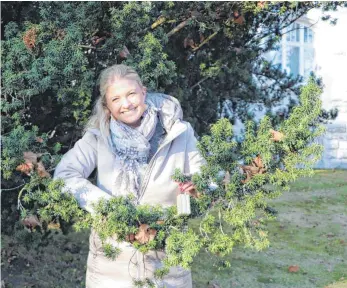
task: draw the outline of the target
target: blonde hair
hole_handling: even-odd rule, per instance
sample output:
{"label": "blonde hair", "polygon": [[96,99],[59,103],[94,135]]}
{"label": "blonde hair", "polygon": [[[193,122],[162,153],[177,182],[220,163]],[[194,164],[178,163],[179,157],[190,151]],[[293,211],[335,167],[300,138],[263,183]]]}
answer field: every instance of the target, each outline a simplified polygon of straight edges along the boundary
{"label": "blonde hair", "polygon": [[98,81],[100,95],[99,96],[95,103],[92,114],[90,118],[85,127],[85,132],[89,129],[99,129],[101,134],[105,140],[109,134],[109,124],[111,115],[106,103],[106,94],[108,87],[117,81],[117,79],[124,78],[136,80],[140,86],[143,86],[140,78],[136,71],[132,68],[128,66],[121,64],[116,64],[105,69],[101,72]]}

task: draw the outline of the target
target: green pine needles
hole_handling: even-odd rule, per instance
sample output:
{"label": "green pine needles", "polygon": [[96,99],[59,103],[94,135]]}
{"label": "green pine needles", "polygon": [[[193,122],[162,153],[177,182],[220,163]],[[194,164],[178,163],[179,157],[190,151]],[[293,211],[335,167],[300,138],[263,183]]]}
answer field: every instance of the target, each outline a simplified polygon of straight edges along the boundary
{"label": "green pine needles", "polygon": [[[164,266],[155,273],[156,277],[160,278],[167,274],[170,267],[179,265],[185,268],[189,268],[200,250],[204,249],[213,255],[220,258],[222,266],[229,268],[231,264],[222,259],[231,253],[235,244],[261,251],[269,246],[268,234],[265,220],[274,217],[272,209],[267,205],[267,199],[278,197],[282,192],[289,189],[289,183],[303,176],[313,175],[312,165],[320,158],[323,148],[313,141],[325,131],[319,124],[318,119],[321,109],[320,90],[312,78],[303,89],[300,98],[300,103],[287,118],[277,127],[272,127],[270,119],[265,117],[257,124],[248,121],[244,141],[240,144],[234,141],[232,126],[228,119],[221,119],[211,126],[211,133],[202,137],[197,146],[206,161],[199,174],[183,175],[178,169],[171,178],[180,182],[193,181],[198,191],[197,198],[191,198],[191,215],[178,215],[176,206],[165,208],[158,206],[142,205],[136,206],[133,197],[115,197],[108,201],[102,200],[95,204],[95,215],[91,215],[79,208],[76,200],[68,192],[62,192],[63,185],[62,181],[43,180],[34,175],[31,182],[25,185],[19,196],[19,203],[25,217],[28,213],[21,203],[34,207],[34,211],[42,221],[56,221],[60,219],[74,223],[76,230],[92,227],[100,236],[106,256],[116,260],[121,251],[107,242],[108,237],[121,241],[131,242],[136,249],[143,253],[153,250],[164,250],[167,257],[163,260]],[[141,281],[137,279],[134,283],[138,286],[151,286],[150,280]],[[192,229],[189,225],[189,219],[198,219],[198,229]]]}

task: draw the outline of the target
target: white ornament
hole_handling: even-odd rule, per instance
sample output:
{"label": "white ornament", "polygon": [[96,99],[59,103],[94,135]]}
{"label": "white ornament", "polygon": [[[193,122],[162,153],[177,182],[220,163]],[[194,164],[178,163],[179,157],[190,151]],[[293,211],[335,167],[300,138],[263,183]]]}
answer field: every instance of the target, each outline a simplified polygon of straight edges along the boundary
{"label": "white ornament", "polygon": [[177,209],[178,215],[189,215],[191,214],[190,197],[190,196],[191,195],[183,193],[185,194],[178,194],[177,197]]}

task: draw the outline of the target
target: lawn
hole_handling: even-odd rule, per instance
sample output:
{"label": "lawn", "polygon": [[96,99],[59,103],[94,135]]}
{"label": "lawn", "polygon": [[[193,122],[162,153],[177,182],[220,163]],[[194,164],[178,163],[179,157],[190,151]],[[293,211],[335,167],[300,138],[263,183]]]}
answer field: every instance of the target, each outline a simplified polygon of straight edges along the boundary
{"label": "lawn", "polygon": [[[278,288],[287,287],[314,288],[319,287],[340,288],[347,287],[347,170],[317,170],[313,177],[300,179],[291,185],[291,190],[271,202],[271,206],[278,211],[277,219],[267,222],[271,244],[267,250],[259,252],[246,250],[241,247],[235,248],[232,255],[228,259],[231,263],[231,268],[220,270],[214,266],[210,256],[202,251],[192,268],[193,278],[193,287],[249,287],[254,288],[261,287]],[[2,287],[84,287],[85,268],[88,249],[88,232],[64,234],[60,232],[54,232],[45,239],[35,242],[35,234],[22,231],[23,235],[36,244],[27,247],[21,244],[16,238],[2,235],[2,270]],[[297,266],[298,272],[289,272],[289,266]]]}
{"label": "lawn", "polygon": [[[233,253],[228,259],[231,263],[231,269],[219,271],[211,265],[210,256],[203,252],[192,267],[194,287],[206,287],[208,282],[218,285],[223,288],[234,287],[247,287],[258,288],[262,287],[277,288],[291,287],[310,288],[322,287],[335,282],[340,282],[340,287],[347,287],[347,264],[347,171],[321,170],[316,170],[316,174],[310,178],[304,178],[292,184],[290,191],[271,202],[271,206],[278,211],[277,219],[268,222],[269,237],[271,243],[269,249],[259,252],[246,250],[241,248],[234,249]],[[298,266],[299,270],[292,273],[288,271],[290,266]]]}

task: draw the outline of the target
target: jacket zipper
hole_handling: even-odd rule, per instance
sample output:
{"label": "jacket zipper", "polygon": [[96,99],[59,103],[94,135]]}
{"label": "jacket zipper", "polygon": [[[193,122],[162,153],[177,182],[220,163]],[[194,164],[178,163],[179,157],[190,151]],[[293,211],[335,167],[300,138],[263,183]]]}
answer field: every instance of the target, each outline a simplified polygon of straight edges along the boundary
{"label": "jacket zipper", "polygon": [[139,203],[143,196],[146,188],[147,188],[150,177],[148,176],[150,176],[153,164],[154,163],[156,159],[155,159],[158,154],[166,145],[170,143],[185,131],[187,130],[186,129],[179,131],[171,140],[167,141],[163,141],[163,142],[155,153],[150,161],[150,162],[146,168],[144,175],[143,180],[140,186],[140,194],[139,198],[137,202],[139,205]]}

